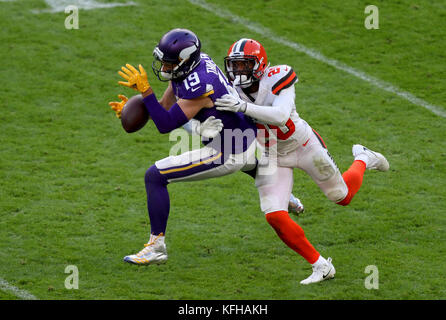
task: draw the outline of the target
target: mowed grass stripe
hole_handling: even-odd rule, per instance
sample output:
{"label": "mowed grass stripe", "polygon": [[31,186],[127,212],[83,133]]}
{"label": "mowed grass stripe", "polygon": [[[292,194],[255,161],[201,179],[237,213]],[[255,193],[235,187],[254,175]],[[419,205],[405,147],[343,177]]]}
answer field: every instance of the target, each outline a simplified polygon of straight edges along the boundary
{"label": "mowed grass stripe", "polygon": [[[160,135],[152,122],[138,133],[126,134],[107,103],[121,93],[132,95],[134,91],[118,88],[116,71],[125,63],[141,63],[150,69],[151,51],[163,33],[171,28],[181,26],[196,31],[202,40],[204,50],[221,66],[228,47],[235,40],[252,32],[191,4],[178,1],[139,2],[139,6],[105,10],[81,11],[79,30],[64,30],[65,13],[32,15],[30,1],[11,7],[11,12],[0,12],[7,24],[2,36],[10,50],[0,53],[5,59],[0,79],[3,86],[5,107],[0,115],[3,134],[0,138],[2,166],[0,240],[0,275],[42,299],[370,299],[445,298],[446,292],[438,275],[444,271],[445,231],[446,220],[441,192],[445,174],[441,125],[442,118],[318,61],[264,38],[270,57],[288,63],[300,71],[297,102],[303,118],[310,121],[322,136],[342,170],[351,163],[351,143],[360,141],[388,155],[392,167],[388,175],[368,171],[362,188],[350,207],[342,208],[330,203],[306,174],[297,170],[294,191],[305,203],[308,211],[296,220],[304,229],[309,239],[323,255],[332,257],[337,271],[335,280],[304,288],[298,282],[311,274],[311,266],[279,240],[260,212],[257,192],[250,177],[240,173],[218,179],[169,185],[171,207],[167,235],[169,262],[162,266],[138,267],[122,263],[123,256],[137,252],[148,239],[149,226],[144,187],[144,172],[154,161],[166,157],[172,144],[166,135]],[[367,290],[364,286],[366,265],[377,265],[380,273],[380,290]],[[76,265],[79,269],[79,290],[67,290],[64,286],[66,265]],[[166,86],[149,73],[150,81],[159,98]],[[364,56],[356,62],[366,64]]]}
{"label": "mowed grass stripe", "polygon": [[262,35],[270,40],[291,48],[297,51],[305,54],[315,59],[331,66],[337,69],[348,73],[379,88],[396,95],[416,105],[423,107],[441,117],[446,118],[446,111],[442,108],[417,97],[412,94],[401,89],[396,86],[369,75],[361,71],[351,67],[344,63],[327,57],[315,50],[298,43],[290,41],[287,39],[276,34],[267,28],[259,24],[234,14],[229,11],[215,5],[210,4],[202,0],[187,0],[191,3],[201,7],[213,13],[222,18],[230,19],[232,21],[243,26],[252,31]]}

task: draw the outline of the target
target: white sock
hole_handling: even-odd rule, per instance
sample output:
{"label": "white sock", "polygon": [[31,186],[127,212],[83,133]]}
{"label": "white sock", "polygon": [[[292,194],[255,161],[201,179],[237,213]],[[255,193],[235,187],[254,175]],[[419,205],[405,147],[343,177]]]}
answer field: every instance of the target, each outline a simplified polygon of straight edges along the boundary
{"label": "white sock", "polygon": [[314,266],[318,266],[322,264],[326,264],[327,262],[325,258],[321,255],[320,255],[317,261],[313,264],[311,265]]}
{"label": "white sock", "polygon": [[366,167],[368,166],[369,158],[366,154],[362,153],[358,155],[357,155],[354,160],[359,160],[363,161],[366,165]]}

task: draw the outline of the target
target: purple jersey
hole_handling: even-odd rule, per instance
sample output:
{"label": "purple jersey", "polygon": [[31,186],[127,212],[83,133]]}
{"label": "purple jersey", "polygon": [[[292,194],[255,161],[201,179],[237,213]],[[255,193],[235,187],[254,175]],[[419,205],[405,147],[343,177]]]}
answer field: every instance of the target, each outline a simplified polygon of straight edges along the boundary
{"label": "purple jersey", "polygon": [[[201,61],[192,71],[187,78],[180,82],[172,81],[172,85],[174,93],[179,99],[192,99],[207,95],[213,102],[229,92],[228,88],[230,85],[226,77],[220,69],[207,54],[201,53]],[[224,126],[220,136],[210,140],[202,141],[206,145],[208,144],[214,148],[229,151],[228,147],[231,143],[231,153],[239,153],[245,151],[247,147],[252,141],[252,135],[255,140],[256,132],[256,126],[253,121],[242,113],[236,113],[217,110],[215,106],[211,108],[204,108],[193,118],[203,123],[208,117],[213,116],[218,119],[222,120]],[[232,135],[231,141],[224,141],[226,135],[227,138]]]}

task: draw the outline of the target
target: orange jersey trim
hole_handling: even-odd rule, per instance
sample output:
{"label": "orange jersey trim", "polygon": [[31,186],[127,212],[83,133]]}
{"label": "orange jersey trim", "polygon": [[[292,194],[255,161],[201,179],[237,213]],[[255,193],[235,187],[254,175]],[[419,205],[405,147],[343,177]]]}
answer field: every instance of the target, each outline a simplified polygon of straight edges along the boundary
{"label": "orange jersey trim", "polygon": [[297,76],[296,74],[292,69],[291,72],[283,78],[276,83],[277,84],[273,86],[272,91],[273,94],[278,95],[282,89],[286,88],[292,85],[297,78]]}

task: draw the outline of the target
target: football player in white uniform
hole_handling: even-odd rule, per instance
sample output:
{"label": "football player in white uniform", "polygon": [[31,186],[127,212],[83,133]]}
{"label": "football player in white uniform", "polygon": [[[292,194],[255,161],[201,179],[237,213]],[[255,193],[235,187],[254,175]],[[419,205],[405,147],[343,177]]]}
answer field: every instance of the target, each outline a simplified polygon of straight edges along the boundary
{"label": "football player in white uniform", "polygon": [[389,164],[383,155],[368,149],[361,145],[353,145],[354,162],[348,170],[341,174],[321,137],[296,111],[294,85],[298,80],[295,71],[288,65],[269,66],[265,50],[260,43],[252,39],[240,39],[231,46],[225,59],[225,69],[228,77],[236,89],[238,93],[228,94],[216,100],[217,109],[232,112],[242,112],[256,121],[258,129],[263,129],[264,134],[258,134],[265,149],[265,156],[271,160],[273,152],[277,160],[277,168],[273,174],[257,174],[256,183],[259,192],[261,208],[268,222],[274,229],[283,242],[306,259],[313,266],[313,273],[300,284],[308,284],[322,281],[334,277],[335,271],[330,258],[324,259],[306,238],[303,229],[290,218],[287,211],[289,199],[293,184],[293,168],[298,168],[307,172],[328,198],[339,205],[348,205],[361,186],[364,173],[367,168],[386,172],[389,168]]}

